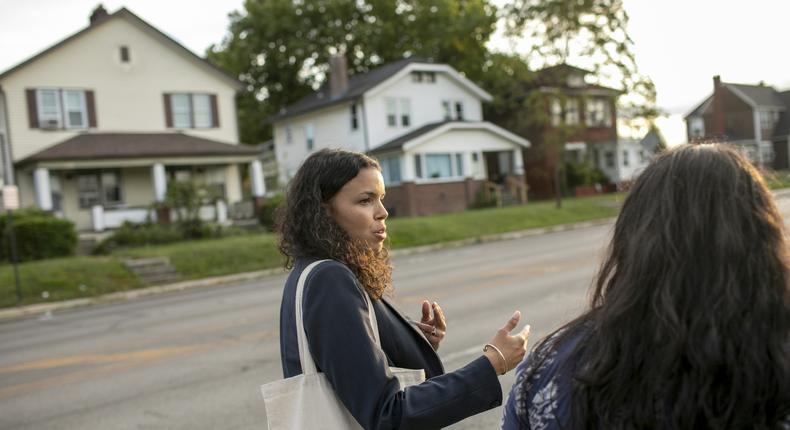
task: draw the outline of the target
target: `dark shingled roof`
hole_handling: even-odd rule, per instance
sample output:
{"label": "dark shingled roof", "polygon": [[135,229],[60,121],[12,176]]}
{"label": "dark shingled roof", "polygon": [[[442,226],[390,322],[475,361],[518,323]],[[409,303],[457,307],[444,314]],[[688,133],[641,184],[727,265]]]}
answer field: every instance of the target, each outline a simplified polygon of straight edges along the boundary
{"label": "dark shingled roof", "polygon": [[290,117],[360,98],[365,92],[394,75],[409,64],[419,62],[428,62],[415,57],[411,57],[381,66],[366,73],[356,74],[349,77],[347,91],[338,97],[330,98],[328,85],[324,85],[321,89],[282,109],[280,113],[268,119],[267,122],[272,123]]}
{"label": "dark shingled roof", "polygon": [[693,110],[684,116],[686,119],[692,116],[699,116],[703,115],[709,106],[708,102],[712,100],[712,94],[706,98],[697,106]]}
{"label": "dark shingled roof", "polygon": [[32,155],[19,162],[21,164],[32,162],[72,160],[115,159],[161,157],[227,156],[257,156],[260,152],[259,148],[250,146],[229,144],[180,133],[86,133],[80,134]]}
{"label": "dark shingled roof", "polygon": [[760,85],[751,85],[726,83],[725,86],[729,87],[733,87],[740,91],[754,103],[759,107],[784,107],[785,105],[783,101],[779,98],[778,93],[774,88]]}
{"label": "dark shingled roof", "polygon": [[410,132],[395,138],[369,151],[372,154],[387,152],[401,149],[403,145],[412,140],[446,124],[455,122],[456,123],[463,123],[463,121],[440,121],[442,122],[430,123],[425,125]]}

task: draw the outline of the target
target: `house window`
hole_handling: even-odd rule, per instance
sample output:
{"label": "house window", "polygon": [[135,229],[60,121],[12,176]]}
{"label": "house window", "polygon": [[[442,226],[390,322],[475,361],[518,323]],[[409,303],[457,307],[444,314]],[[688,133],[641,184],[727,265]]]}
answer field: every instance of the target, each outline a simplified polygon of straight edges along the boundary
{"label": "house window", "polygon": [[771,130],[778,121],[779,117],[779,111],[764,110],[759,112],[760,122],[762,130]]}
{"label": "house window", "polygon": [[38,121],[39,127],[45,129],[83,129],[88,127],[88,115],[85,90],[40,89],[36,91],[36,98]]}
{"label": "house window", "polygon": [[562,119],[563,113],[561,102],[558,98],[551,98],[551,121],[553,126],[558,126],[562,123]]}
{"label": "house window", "polygon": [[129,49],[128,46],[121,46],[120,49],[120,59],[122,63],[129,63],[130,61]]}
{"label": "house window", "polygon": [[212,115],[210,98],[208,94],[192,94],[192,101],[194,128],[210,128],[212,125]]}
{"label": "house window", "polygon": [[425,154],[425,160],[427,177],[432,178],[445,178],[454,176],[453,171],[451,154]]}
{"label": "house window", "polygon": [[77,182],[79,207],[82,209],[88,209],[96,205],[109,206],[123,204],[120,183],[120,176],[118,171],[102,171],[77,175]]}
{"label": "house window", "polygon": [[704,119],[699,117],[690,118],[690,133],[692,138],[696,138],[703,137],[705,134]]}
{"label": "house window", "polygon": [[397,184],[401,182],[400,156],[392,156],[390,157],[386,157],[379,160],[382,170],[382,174],[384,181],[385,185]]}
{"label": "house window", "polygon": [[423,177],[422,168],[422,158],[420,154],[415,154],[414,156],[415,170],[415,175],[418,179]]}
{"label": "house window", "polygon": [[420,166],[419,159],[415,158],[418,167],[418,171],[425,172],[424,176],[420,174],[418,177],[426,179],[436,179],[460,177],[464,175],[463,158],[463,153],[436,153],[432,154],[424,154],[422,158],[424,162],[424,166]]}
{"label": "house window", "polygon": [[291,124],[289,124],[285,126],[285,139],[287,144],[291,144],[293,141],[292,129],[290,125]]}
{"label": "house window", "polygon": [[306,124],[304,132],[305,132],[306,144],[307,150],[309,151],[313,150],[314,146],[314,129],[313,124]]}
{"label": "house window", "polygon": [[412,82],[419,83],[425,82],[426,83],[436,83],[436,73],[429,71],[414,71],[410,73],[412,77]]}
{"label": "house window", "polygon": [[356,104],[352,104],[350,108],[351,126],[351,130],[357,130],[358,128],[358,115],[357,106]]}
{"label": "house window", "polygon": [[212,128],[218,126],[218,118],[215,117],[216,113],[216,96],[211,94],[197,93],[176,93],[165,95],[169,102],[169,111],[168,126],[174,128],[182,129],[189,128]]}
{"label": "house window", "polygon": [[401,108],[400,114],[401,118],[401,125],[404,127],[409,127],[410,125],[411,106],[410,99],[406,98],[403,98],[400,100],[401,104],[400,106]]}
{"label": "house window", "polygon": [[579,123],[579,103],[578,99],[567,99],[565,106],[565,120],[566,124],[571,125],[575,125]]}
{"label": "house window", "polygon": [[623,160],[623,165],[624,167],[628,167],[629,165],[629,153],[627,150],[623,150],[622,152]]}
{"label": "house window", "polygon": [[394,98],[387,98],[385,102],[386,102],[386,111],[387,125],[390,127],[397,127],[397,100]]}
{"label": "house window", "polygon": [[604,155],[605,159],[605,166],[608,168],[614,168],[615,166],[615,153],[612,151],[605,151]]}
{"label": "house window", "polygon": [[42,128],[62,128],[62,117],[60,107],[60,90],[38,90],[37,93],[38,115],[39,123]]}
{"label": "house window", "polygon": [[452,110],[451,103],[452,102],[444,100],[446,101],[442,101],[442,105],[444,120],[448,121],[452,119]]}
{"label": "house window", "polygon": [[462,120],[464,119],[463,108],[463,104],[460,100],[455,103],[455,107],[456,119],[458,120]]}
{"label": "house window", "polygon": [[610,126],[610,113],[607,101],[606,99],[596,98],[587,100],[586,105],[586,125],[592,127],[606,127]]}

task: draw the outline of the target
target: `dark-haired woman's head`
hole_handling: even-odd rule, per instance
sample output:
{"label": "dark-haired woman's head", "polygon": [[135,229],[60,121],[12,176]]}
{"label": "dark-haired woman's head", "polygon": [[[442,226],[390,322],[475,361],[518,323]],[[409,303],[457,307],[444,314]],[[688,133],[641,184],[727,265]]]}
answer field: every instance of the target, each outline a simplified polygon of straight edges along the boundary
{"label": "dark-haired woman's head", "polygon": [[278,214],[278,229],[281,234],[279,249],[286,257],[286,267],[291,267],[297,258],[327,258],[341,261],[349,267],[372,296],[378,298],[391,288],[391,269],[383,243],[386,238],[386,219],[388,214],[382,203],[385,191],[379,165],[375,160],[363,154],[349,151],[324,149],[309,156],[302,165],[288,187],[285,202]]}
{"label": "dark-haired woman's head", "polygon": [[788,287],[788,260],[783,221],[761,175],[739,151],[723,144],[683,145],[660,156],[646,168],[632,186],[617,220],[608,254],[602,266],[592,298],[591,310],[577,322],[591,330],[590,339],[579,348],[574,393],[575,429],[593,422],[610,427],[653,427],[658,423],[669,428],[749,428],[770,425],[790,400],[790,375],[788,341],[790,334],[790,291]]}

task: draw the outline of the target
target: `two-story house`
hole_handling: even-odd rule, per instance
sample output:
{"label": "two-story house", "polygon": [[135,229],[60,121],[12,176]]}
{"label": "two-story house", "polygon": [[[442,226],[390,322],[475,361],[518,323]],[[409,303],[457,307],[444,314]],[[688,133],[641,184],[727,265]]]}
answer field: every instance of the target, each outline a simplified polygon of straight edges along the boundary
{"label": "two-story house", "polygon": [[734,84],[722,82],[719,76],[713,76],[713,93],[686,115],[687,134],[689,142],[710,141],[724,141],[742,148],[750,159],[758,165],[780,169],[787,169],[790,165],[790,152],[788,148],[788,134],[790,134],[790,121],[788,110],[790,106],[790,90],[781,92],[763,84],[755,85]]}
{"label": "two-story house", "polygon": [[628,155],[632,150],[632,143],[618,140],[616,103],[621,91],[603,86],[587,83],[587,76],[593,72],[566,64],[561,64],[537,71],[535,90],[543,96],[547,121],[530,132],[527,137],[534,144],[525,154],[525,167],[531,195],[540,198],[553,196],[555,188],[555,168],[564,161],[588,162],[604,171],[612,182],[619,182],[627,176],[621,166],[628,167]]}
{"label": "two-story house", "polygon": [[491,95],[449,66],[410,58],[381,66],[367,73],[348,76],[345,57],[333,57],[330,63],[329,83],[320,90],[285,108],[270,120],[273,126],[273,137],[281,184],[285,184],[294,174],[304,159],[312,152],[322,148],[341,148],[370,153],[380,160],[387,189],[386,206],[392,215],[409,216],[463,210],[473,204],[485,187],[495,183],[513,182],[523,184],[522,151],[530,145],[529,141],[482,119],[482,102],[491,101]]}
{"label": "two-story house", "polygon": [[92,14],[87,27],[0,75],[0,140],[6,160],[6,181],[18,184],[22,205],[34,205],[74,221],[79,230],[100,230],[117,226],[124,221],[142,221],[151,216],[151,203],[164,201],[168,180],[196,180],[211,186],[221,198],[212,215],[221,220],[230,205],[242,199],[241,172],[249,168],[254,196],[264,196],[263,175],[257,149],[239,144],[235,103],[235,94],[243,87],[240,82],[198,56],[126,9],[109,14],[100,5]]}

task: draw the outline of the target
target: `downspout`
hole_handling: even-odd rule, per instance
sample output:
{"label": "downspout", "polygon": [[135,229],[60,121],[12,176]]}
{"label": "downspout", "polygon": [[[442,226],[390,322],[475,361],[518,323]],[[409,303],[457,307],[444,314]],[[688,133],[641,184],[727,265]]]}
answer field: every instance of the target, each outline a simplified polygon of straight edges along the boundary
{"label": "downspout", "polygon": [[4,127],[2,131],[3,136],[2,147],[0,149],[2,152],[3,172],[4,185],[11,185],[15,184],[14,177],[11,146],[10,131],[10,127],[5,93],[1,85],[0,87],[0,108],[3,112],[3,119]]}
{"label": "downspout", "polygon": [[362,116],[363,131],[364,147],[366,154],[370,149],[369,137],[369,133],[367,121],[367,114],[365,105],[364,100],[364,93],[360,98],[360,109]]}

